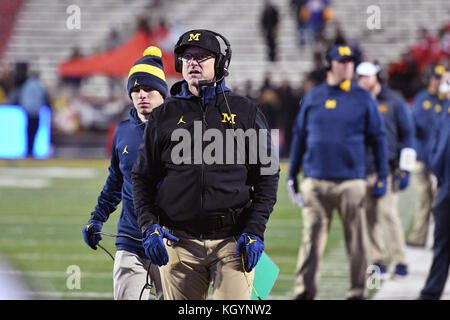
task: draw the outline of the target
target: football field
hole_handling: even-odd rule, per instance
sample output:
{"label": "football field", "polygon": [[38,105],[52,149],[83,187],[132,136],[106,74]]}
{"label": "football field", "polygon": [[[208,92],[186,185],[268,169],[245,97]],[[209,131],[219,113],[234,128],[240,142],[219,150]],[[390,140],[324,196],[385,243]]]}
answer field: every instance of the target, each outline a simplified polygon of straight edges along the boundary
{"label": "football field", "polygon": [[[94,251],[84,243],[81,231],[88,219],[107,176],[108,161],[104,160],[0,160],[0,254],[7,259],[13,268],[1,272],[21,277],[26,283],[33,299],[112,299],[113,286],[112,278],[113,260],[101,249]],[[280,273],[273,289],[268,299],[291,299],[298,251],[302,235],[300,210],[289,202],[285,187],[287,164],[282,164],[277,203],[269,221],[265,236],[265,251],[280,268]],[[322,261],[319,299],[345,299],[345,294],[349,285],[349,272],[340,219],[335,212],[331,227],[326,251]],[[415,201],[411,201],[413,188],[409,187],[406,192],[402,192],[400,198],[401,218],[407,230],[411,222]],[[116,233],[116,226],[120,211],[120,206],[103,227],[103,232]],[[101,243],[104,247],[113,252],[115,239],[103,236]]]}

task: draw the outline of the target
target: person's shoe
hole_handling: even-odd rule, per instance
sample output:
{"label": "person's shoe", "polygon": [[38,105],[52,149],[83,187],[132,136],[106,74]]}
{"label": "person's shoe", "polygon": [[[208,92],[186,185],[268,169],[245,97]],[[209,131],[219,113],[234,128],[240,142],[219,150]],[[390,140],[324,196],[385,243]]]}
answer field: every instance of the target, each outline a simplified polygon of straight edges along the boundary
{"label": "person's shoe", "polygon": [[296,296],[294,300],[313,300],[314,298],[314,296],[307,291],[304,291],[304,292]]}
{"label": "person's shoe", "polygon": [[409,241],[405,243],[407,244],[406,245],[410,247],[417,248],[424,248],[425,246],[425,244],[421,244],[415,243]]}
{"label": "person's shoe", "polygon": [[387,268],[385,264],[380,262],[376,262],[371,265],[372,269],[371,267],[372,273],[371,271],[371,276],[375,276],[384,277],[386,274]]}
{"label": "person's shoe", "polygon": [[403,264],[400,263],[395,266],[394,276],[397,276],[404,277],[408,275],[407,266],[404,264]]}

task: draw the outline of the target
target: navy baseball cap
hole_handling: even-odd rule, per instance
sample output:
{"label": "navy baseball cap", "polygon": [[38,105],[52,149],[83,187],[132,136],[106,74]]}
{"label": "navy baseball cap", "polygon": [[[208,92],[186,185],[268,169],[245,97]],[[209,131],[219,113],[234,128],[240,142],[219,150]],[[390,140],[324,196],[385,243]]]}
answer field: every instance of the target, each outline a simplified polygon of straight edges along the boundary
{"label": "navy baseball cap", "polygon": [[181,36],[178,42],[175,46],[174,52],[177,54],[183,53],[187,46],[196,46],[210,51],[217,55],[220,54],[220,44],[217,38],[214,33],[208,30],[199,29],[197,30],[192,30],[185,33]]}
{"label": "navy baseball cap", "polygon": [[446,68],[442,65],[438,64],[434,64],[430,69],[430,74],[432,77],[441,78],[444,73],[446,72]]}
{"label": "navy baseball cap", "polygon": [[331,48],[331,49],[328,54],[328,57],[330,61],[335,60],[340,61],[348,59],[354,60],[354,55],[352,50],[349,46],[345,45],[336,45]]}

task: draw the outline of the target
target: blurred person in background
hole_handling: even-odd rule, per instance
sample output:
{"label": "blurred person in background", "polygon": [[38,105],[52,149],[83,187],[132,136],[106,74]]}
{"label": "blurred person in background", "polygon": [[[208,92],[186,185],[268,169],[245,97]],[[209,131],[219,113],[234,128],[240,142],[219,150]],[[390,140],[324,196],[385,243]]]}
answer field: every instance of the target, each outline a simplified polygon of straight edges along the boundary
{"label": "blurred person in background", "polygon": [[20,87],[18,95],[18,104],[24,108],[28,117],[27,135],[28,149],[28,157],[32,157],[35,139],[39,126],[39,121],[40,117],[39,113],[42,106],[49,105],[48,95],[41,82],[36,72],[31,72],[30,75]]}
{"label": "blurred person in background", "polygon": [[387,256],[382,232],[384,228],[390,254],[395,265],[394,276],[406,276],[408,272],[405,254],[405,245],[404,232],[398,212],[398,190],[405,190],[409,183],[410,172],[415,168],[416,152],[413,148],[414,140],[414,127],[411,113],[404,99],[385,84],[382,75],[382,71],[378,64],[366,61],[359,64],[356,70],[359,86],[370,92],[378,104],[378,109],[383,116],[385,125],[388,145],[389,171],[387,178],[387,192],[382,198],[372,196],[372,190],[377,177],[375,164],[372,150],[368,150],[366,211],[369,246],[369,262],[376,266],[381,276],[385,275],[387,271],[386,260]]}
{"label": "blurred person in background", "polygon": [[270,0],[265,0],[263,11],[261,15],[260,21],[261,29],[265,38],[266,42],[267,51],[268,59],[269,61],[273,62],[277,60],[276,51],[277,53],[277,34],[278,30],[277,30],[279,22],[279,14],[278,10],[275,6],[271,4]]}
{"label": "blurred person in background", "polygon": [[413,117],[415,128],[415,142],[417,154],[418,166],[417,183],[419,198],[419,206],[415,213],[413,223],[413,228],[408,238],[407,244],[411,246],[421,247],[425,246],[434,197],[435,197],[435,178],[430,170],[428,160],[428,156],[431,149],[431,139],[439,129],[439,119],[442,114],[443,105],[446,99],[445,94],[439,91],[440,80],[445,71],[444,65],[434,65],[430,68],[429,75],[428,86],[417,94],[414,100],[413,109]]}
{"label": "blurred person in background", "polygon": [[153,109],[162,104],[168,93],[168,88],[165,77],[161,49],[151,46],[146,49],[143,56],[134,63],[128,75],[127,90],[133,105],[129,112],[129,119],[119,123],[115,130],[108,178],[98,198],[98,202],[87,224],[83,229],[84,239],[88,246],[96,250],[99,242],[102,238],[100,234],[103,225],[122,200],[122,209],[117,227],[118,233],[116,243],[117,250],[115,255],[113,276],[114,288],[114,300],[138,300],[141,294],[144,299],[149,299],[149,290],[142,291],[148,276],[155,285],[157,299],[162,300],[163,296],[161,281],[158,267],[150,263],[145,254],[141,239],[142,235],[138,224],[133,202],[132,190],[131,171],[136,159],[146,124]]}
{"label": "blurred person in background", "polygon": [[429,165],[431,170],[437,178],[438,191],[436,199],[433,206],[433,214],[435,222],[433,254],[433,259],[425,285],[420,294],[420,299],[427,300],[433,300],[440,299],[447,280],[450,266],[450,102],[450,72],[445,72],[440,87],[440,92],[446,94],[446,101],[444,107],[440,126],[441,130],[437,131],[433,139],[429,157]]}
{"label": "blurred person in background", "polygon": [[[385,130],[382,115],[378,112],[376,102],[369,93],[358,86],[352,79],[354,71],[354,56],[349,46],[338,45],[331,48],[327,54],[327,67],[328,71],[326,83],[318,86],[308,93],[303,100],[294,128],[290,159],[290,166],[287,187],[289,195],[300,194],[303,199],[303,237],[299,252],[294,291],[295,299],[302,300],[314,299],[318,289],[320,261],[325,249],[333,212],[337,208],[343,225],[347,253],[350,264],[350,287],[347,294],[347,299],[366,299],[366,250],[367,246],[364,202],[366,194],[366,149],[369,145],[374,151],[377,176],[373,189],[373,196],[382,197],[386,191],[386,179],[388,175],[388,150]],[[304,178],[299,190],[297,175],[302,167]],[[297,201],[292,196],[291,201]]]}

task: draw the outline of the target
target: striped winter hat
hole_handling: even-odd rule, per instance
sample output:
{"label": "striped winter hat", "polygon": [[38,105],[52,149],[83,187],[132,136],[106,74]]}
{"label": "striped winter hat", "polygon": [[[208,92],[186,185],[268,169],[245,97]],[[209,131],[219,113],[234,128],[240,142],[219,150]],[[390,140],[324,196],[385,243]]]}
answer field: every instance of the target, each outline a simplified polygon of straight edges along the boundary
{"label": "striped winter hat", "polygon": [[143,56],[135,62],[130,70],[128,77],[127,89],[130,99],[131,97],[131,91],[134,87],[142,85],[150,86],[152,88],[160,92],[163,97],[166,98],[168,93],[168,87],[165,76],[161,50],[155,46],[150,46],[144,51]]}

